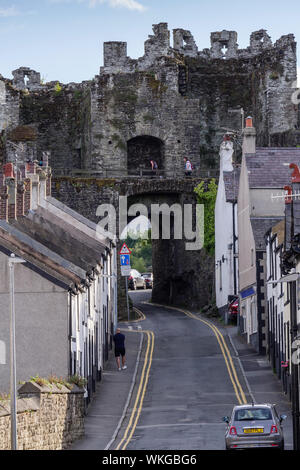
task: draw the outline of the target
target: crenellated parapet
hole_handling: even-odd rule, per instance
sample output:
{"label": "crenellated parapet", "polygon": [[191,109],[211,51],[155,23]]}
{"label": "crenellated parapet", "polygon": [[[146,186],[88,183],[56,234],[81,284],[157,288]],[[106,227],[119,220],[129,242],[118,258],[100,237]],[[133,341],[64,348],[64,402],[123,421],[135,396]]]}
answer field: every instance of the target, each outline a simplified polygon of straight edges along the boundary
{"label": "crenellated parapet", "polygon": [[300,143],[299,120],[295,83],[297,76],[296,43],[293,34],[283,36],[273,43],[266,30],[262,29],[251,33],[249,44],[245,49],[239,47],[236,31],[221,30],[210,33],[210,46],[200,50],[190,30],[179,28],[169,31],[168,23],[153,24],[153,33],[146,38],[143,56],[135,59],[128,56],[127,43],[123,41],[104,42],[104,61],[99,74],[92,80],[76,83],[63,84],[56,81],[41,84],[39,73],[24,66],[14,71],[12,80],[0,78],[0,162],[21,162],[24,154],[34,161],[44,148],[51,150],[51,165],[55,171],[68,173],[69,169],[89,171],[117,174],[138,169],[139,165],[147,170],[153,153],[165,175],[182,172],[183,156],[188,155],[196,168],[203,169],[217,166],[221,132],[226,128],[241,131],[241,115],[252,115],[255,123],[258,146],[292,146]]}
{"label": "crenellated parapet", "polygon": [[269,50],[274,51],[280,48],[286,49],[295,47],[294,35],[290,34],[282,37],[273,44],[271,38],[264,29],[253,32],[250,37],[250,43],[248,47],[244,49],[239,49],[237,32],[233,31],[224,30],[211,33],[210,41],[211,43],[210,48],[199,50],[194,38],[190,31],[178,28],[173,30],[173,48],[170,44],[170,33],[167,23],[160,23],[153,26],[153,34],[145,42],[145,55],[138,59],[132,59],[127,56],[127,42],[108,42],[104,43],[104,66],[100,68],[100,73],[114,73],[123,72],[125,73],[144,70],[154,65],[158,58],[162,57],[168,57],[173,58],[179,54],[185,57],[189,57],[210,59],[250,59]]}
{"label": "crenellated parapet", "polygon": [[20,67],[12,72],[13,77],[13,85],[18,89],[23,90],[27,89],[31,91],[37,90],[42,87],[40,73],[33,70],[27,67]]}

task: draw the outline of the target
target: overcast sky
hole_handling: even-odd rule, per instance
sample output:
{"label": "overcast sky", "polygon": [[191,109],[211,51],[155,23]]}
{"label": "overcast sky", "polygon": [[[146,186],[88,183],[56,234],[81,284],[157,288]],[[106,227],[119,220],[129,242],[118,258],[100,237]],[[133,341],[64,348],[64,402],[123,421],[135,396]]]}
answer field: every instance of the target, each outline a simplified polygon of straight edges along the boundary
{"label": "overcast sky", "polygon": [[27,66],[41,73],[41,77],[46,81],[56,80],[66,83],[92,79],[99,72],[99,68],[103,63],[103,41],[126,41],[128,45],[128,55],[136,59],[144,54],[144,42],[152,32],[152,23],[168,22],[170,31],[175,28],[189,29],[193,34],[199,49],[210,47],[210,33],[224,29],[237,31],[239,47],[243,48],[248,46],[251,32],[260,29],[266,29],[274,42],[282,35],[293,33],[297,41],[300,35],[300,2],[295,0],[285,2],[274,0],[227,0],[57,0],[0,0],[0,74],[7,78],[12,78],[11,71],[21,66]]}

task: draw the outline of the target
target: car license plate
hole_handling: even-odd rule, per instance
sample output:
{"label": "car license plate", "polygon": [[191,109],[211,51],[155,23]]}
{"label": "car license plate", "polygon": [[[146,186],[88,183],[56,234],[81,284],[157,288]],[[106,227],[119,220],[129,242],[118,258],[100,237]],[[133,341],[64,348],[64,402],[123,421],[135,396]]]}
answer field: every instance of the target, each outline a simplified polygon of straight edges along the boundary
{"label": "car license plate", "polygon": [[250,434],[263,433],[264,431],[264,429],[262,428],[244,428],[244,433]]}

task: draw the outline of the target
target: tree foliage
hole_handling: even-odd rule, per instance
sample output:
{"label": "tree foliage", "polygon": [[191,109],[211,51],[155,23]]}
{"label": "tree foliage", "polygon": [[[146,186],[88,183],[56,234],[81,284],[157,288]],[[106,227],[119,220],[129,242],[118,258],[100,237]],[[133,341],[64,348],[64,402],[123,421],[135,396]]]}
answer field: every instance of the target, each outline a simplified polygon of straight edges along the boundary
{"label": "tree foliage", "polygon": [[130,232],[128,234],[125,242],[132,252],[131,257],[131,267],[136,270],[140,272],[147,272],[152,265],[152,249],[151,230],[150,230],[140,235],[139,239],[135,239],[136,235]]}
{"label": "tree foliage", "polygon": [[218,187],[215,179],[211,179],[206,190],[204,181],[201,182],[194,190],[197,195],[197,202],[204,205],[204,248],[210,255],[214,255],[215,243],[215,205]]}

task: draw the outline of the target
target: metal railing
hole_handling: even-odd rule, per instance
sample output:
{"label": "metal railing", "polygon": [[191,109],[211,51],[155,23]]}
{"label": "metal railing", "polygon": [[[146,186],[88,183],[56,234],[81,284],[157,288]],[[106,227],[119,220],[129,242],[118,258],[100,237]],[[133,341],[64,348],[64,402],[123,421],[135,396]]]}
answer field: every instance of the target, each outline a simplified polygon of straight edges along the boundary
{"label": "metal railing", "polygon": [[76,178],[76,177],[80,178],[131,178],[162,179],[169,178],[167,179],[186,178],[218,178],[219,174],[219,169],[194,169],[189,176],[186,175],[184,169],[180,170],[177,169],[169,170],[158,169],[154,170],[140,167],[136,169],[120,169],[104,168],[97,170],[92,170],[68,168],[53,168],[52,173],[54,177],[62,177],[66,176]]}

